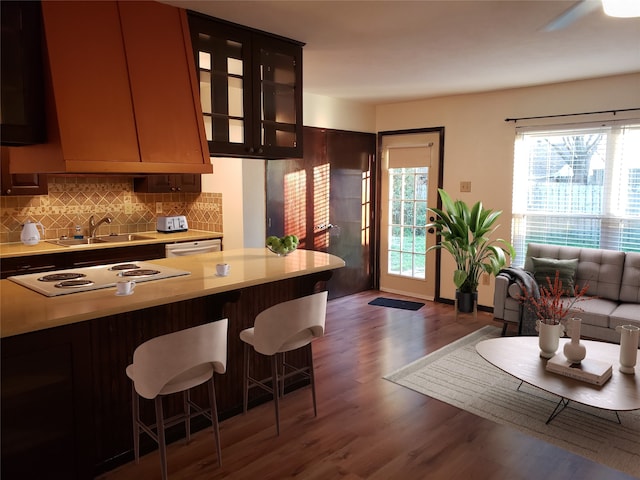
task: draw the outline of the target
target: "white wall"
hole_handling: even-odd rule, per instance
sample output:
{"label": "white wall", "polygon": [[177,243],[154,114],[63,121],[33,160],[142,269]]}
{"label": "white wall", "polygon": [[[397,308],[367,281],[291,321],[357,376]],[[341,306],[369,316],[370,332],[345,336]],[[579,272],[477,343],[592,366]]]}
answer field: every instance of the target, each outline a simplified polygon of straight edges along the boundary
{"label": "white wall", "polygon": [[372,133],[376,132],[376,127],[375,106],[352,101],[343,100],[306,93],[304,94],[303,117],[303,124],[306,126]]}
{"label": "white wall", "polygon": [[[509,239],[510,235],[513,159],[513,150],[515,135],[515,123],[505,122],[505,118],[551,115],[640,107],[640,73],[629,75],[486,93],[435,98],[418,101],[376,106],[376,131],[383,131],[445,126],[444,171],[444,187],[453,197],[472,203],[481,200],[486,207],[503,211],[498,236]],[[442,254],[441,297],[453,299],[455,291],[452,281],[454,266],[449,255]],[[491,286],[479,286],[479,303],[483,305],[493,305],[493,282]],[[460,181],[472,181],[472,193],[459,193]],[[580,118],[572,117],[568,119],[557,119],[558,122],[576,122]]]}
{"label": "white wall", "polygon": [[[212,158],[214,173],[202,176],[202,191],[222,193],[224,248],[260,247],[264,245],[266,234],[265,220],[266,216],[265,187],[265,164],[264,160],[224,158]],[[375,132],[375,106],[309,94],[305,94],[303,109],[303,125],[308,126],[367,132]]]}
{"label": "white wall", "polygon": [[242,184],[242,160],[231,158],[212,158],[213,174],[202,175],[202,192],[222,193],[223,239],[223,245],[224,249],[242,248],[244,231],[242,219],[243,211]]}

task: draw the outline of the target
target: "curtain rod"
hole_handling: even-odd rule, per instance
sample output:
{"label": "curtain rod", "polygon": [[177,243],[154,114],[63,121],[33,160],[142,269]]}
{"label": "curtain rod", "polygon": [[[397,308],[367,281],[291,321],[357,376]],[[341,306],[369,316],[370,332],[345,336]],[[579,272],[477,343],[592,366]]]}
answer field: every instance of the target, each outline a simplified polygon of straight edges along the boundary
{"label": "curtain rod", "polygon": [[608,113],[615,115],[619,112],[638,111],[640,108],[629,108],[627,109],[620,109],[612,110],[596,111],[579,113],[563,114],[540,116],[525,117],[513,118],[506,118],[504,122],[516,122],[520,120],[528,120],[549,118],[564,117],[575,116],[588,115]]}

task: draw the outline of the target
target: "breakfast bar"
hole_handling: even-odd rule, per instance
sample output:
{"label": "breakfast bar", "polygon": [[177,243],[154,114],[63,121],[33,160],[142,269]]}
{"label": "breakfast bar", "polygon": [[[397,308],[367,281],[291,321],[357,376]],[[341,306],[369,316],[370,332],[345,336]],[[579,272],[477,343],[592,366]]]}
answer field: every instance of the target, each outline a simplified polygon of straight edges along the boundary
{"label": "breakfast bar", "polygon": [[[216,378],[217,401],[220,417],[227,418],[240,412],[242,403],[242,350],[238,333],[251,325],[259,312],[275,304],[322,290],[332,271],[344,266],[344,260],[329,254],[299,249],[286,256],[276,256],[265,248],[231,250],[184,257],[163,258],[144,263],[166,268],[189,271],[188,275],[138,283],[132,295],[117,296],[115,287],[49,297],[8,280],[0,280],[2,356],[2,445],[3,473],[19,473],[24,478],[89,478],[132,459],[130,387],[125,371],[137,346],[152,337],[224,318],[229,318],[227,373]],[[168,417],[183,407],[181,399],[170,399],[166,407]],[[230,269],[228,276],[217,276],[217,263],[229,263]],[[195,389],[193,396],[194,401],[207,405],[206,392]],[[182,437],[181,425],[168,433],[168,441]],[[153,442],[141,443],[142,453],[154,449]],[[143,405],[142,414],[153,412],[152,405]],[[249,403],[258,404],[263,399],[255,395]],[[295,361],[308,361],[301,353]],[[300,384],[292,383],[287,388],[298,388]]]}

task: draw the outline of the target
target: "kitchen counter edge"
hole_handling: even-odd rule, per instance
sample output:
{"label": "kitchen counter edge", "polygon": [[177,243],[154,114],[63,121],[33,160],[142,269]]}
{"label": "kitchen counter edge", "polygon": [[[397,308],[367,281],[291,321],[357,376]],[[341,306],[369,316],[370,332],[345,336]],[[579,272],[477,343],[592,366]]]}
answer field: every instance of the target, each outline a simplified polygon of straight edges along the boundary
{"label": "kitchen counter edge", "polygon": [[[326,253],[299,249],[284,257],[278,257],[264,248],[230,250],[183,257],[166,258],[150,261],[159,265],[190,271],[191,275],[138,283],[134,295],[117,297],[113,287],[93,291],[48,297],[30,290],[9,280],[0,280],[0,337],[4,338],[156,306],[237,290],[248,287],[345,267],[344,259]],[[229,276],[220,277],[215,274],[216,263],[229,263],[231,267]]]}

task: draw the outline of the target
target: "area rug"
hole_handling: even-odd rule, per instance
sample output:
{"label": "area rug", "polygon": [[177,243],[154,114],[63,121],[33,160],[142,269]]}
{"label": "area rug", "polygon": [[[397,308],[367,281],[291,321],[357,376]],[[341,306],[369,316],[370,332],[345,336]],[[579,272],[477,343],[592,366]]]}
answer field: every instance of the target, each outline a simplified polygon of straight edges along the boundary
{"label": "area rug", "polygon": [[367,303],[370,305],[381,306],[402,309],[415,311],[420,309],[424,304],[424,303],[393,299],[383,297],[379,297]]}
{"label": "area rug", "polygon": [[479,341],[500,336],[501,329],[487,326],[384,377],[393,382],[482,417],[517,429],[525,433],[600,463],[640,478],[640,411],[619,413],[622,424],[615,423],[615,414],[573,403],[563,411],[549,424],[544,424],[558,401],[558,397],[526,384],[517,390],[520,381],[495,367],[481,357],[475,350],[475,346]]}

